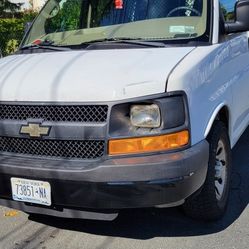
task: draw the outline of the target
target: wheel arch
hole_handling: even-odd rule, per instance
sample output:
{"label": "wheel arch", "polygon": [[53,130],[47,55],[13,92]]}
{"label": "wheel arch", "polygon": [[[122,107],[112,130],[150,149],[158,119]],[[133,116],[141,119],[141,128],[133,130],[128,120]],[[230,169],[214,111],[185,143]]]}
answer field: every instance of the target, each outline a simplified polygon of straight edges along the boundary
{"label": "wheel arch", "polygon": [[204,134],[204,135],[206,139],[212,127],[215,120],[219,120],[223,122],[227,128],[229,135],[230,133],[230,115],[228,106],[224,103],[222,103],[216,107],[210,118]]}

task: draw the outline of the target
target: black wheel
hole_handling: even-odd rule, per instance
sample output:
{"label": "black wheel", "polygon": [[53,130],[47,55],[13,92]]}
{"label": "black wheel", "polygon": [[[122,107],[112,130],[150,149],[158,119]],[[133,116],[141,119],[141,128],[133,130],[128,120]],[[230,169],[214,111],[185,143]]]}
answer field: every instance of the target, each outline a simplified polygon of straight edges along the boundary
{"label": "black wheel", "polygon": [[209,155],[208,170],[205,182],[201,190],[198,194],[188,198],[183,206],[185,213],[189,216],[195,219],[206,220],[210,221],[219,219],[225,212],[228,201],[229,191],[230,187],[231,169],[232,165],[231,158],[231,151],[230,142],[226,126],[220,121],[215,121],[215,122],[207,139],[209,143]]}

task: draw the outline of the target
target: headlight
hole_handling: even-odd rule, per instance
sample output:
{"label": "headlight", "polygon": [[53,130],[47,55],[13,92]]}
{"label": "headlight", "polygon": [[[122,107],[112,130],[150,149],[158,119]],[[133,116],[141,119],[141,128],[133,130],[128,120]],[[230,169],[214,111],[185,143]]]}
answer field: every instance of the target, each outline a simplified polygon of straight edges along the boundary
{"label": "headlight", "polygon": [[175,96],[173,95],[159,98],[151,99],[140,100],[135,102],[130,102],[118,104],[113,106],[111,112],[110,116],[109,135],[111,139],[128,138],[146,136],[157,135],[161,135],[165,134],[169,132],[178,132],[184,130],[188,130],[188,114],[187,109],[185,103],[184,96],[180,95]]}
{"label": "headlight", "polygon": [[156,128],[160,127],[161,123],[161,119],[160,110],[158,106],[159,105],[153,104],[149,105],[135,105],[131,106],[130,112],[130,116],[131,124],[136,127],[149,128]]}

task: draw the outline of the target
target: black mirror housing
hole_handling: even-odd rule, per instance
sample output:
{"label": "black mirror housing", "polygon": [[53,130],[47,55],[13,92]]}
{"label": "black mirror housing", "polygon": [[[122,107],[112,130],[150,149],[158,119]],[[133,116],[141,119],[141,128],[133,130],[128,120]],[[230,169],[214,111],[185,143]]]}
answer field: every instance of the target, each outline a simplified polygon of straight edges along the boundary
{"label": "black mirror housing", "polygon": [[227,22],[225,23],[225,27],[226,33],[233,33],[240,32],[249,31],[249,0],[241,0],[235,3],[235,22]]}

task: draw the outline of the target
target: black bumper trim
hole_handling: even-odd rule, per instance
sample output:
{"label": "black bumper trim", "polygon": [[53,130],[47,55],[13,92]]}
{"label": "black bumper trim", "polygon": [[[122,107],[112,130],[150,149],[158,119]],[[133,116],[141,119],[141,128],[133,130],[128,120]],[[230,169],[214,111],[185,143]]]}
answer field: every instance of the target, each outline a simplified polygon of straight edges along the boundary
{"label": "black bumper trim", "polygon": [[33,213],[37,213],[45,215],[55,216],[65,218],[85,219],[94,220],[112,221],[113,220],[118,217],[118,213],[105,213],[84,211],[78,210],[62,208],[64,209],[61,211],[39,207],[30,206],[26,205],[23,203],[10,200],[8,200],[0,199],[0,205],[24,211],[24,212],[32,214]]}
{"label": "black bumper trim", "polygon": [[96,210],[149,207],[179,202],[185,199],[198,190],[204,183],[206,176],[208,163],[209,147],[207,141],[205,140],[190,148],[183,151],[140,157],[135,157],[111,159],[101,162],[89,163],[77,161],[45,160],[28,158],[28,159],[5,156],[0,156],[0,199],[11,199],[10,177],[16,177],[46,181],[50,182],[52,191],[52,209],[64,208],[69,209],[98,209]]}
{"label": "black bumper trim", "polygon": [[28,177],[32,177],[49,179],[72,180],[70,181],[91,182],[142,182],[163,179],[170,179],[178,177],[187,176],[193,172],[198,171],[199,169],[207,167],[208,155],[208,143],[204,140],[198,144],[185,150],[172,153],[164,153],[141,157],[132,156],[124,158],[115,158],[106,160],[96,161],[64,160],[59,160],[25,157],[17,157],[9,155],[0,155],[0,174],[8,174],[17,177],[21,175]]}

